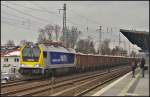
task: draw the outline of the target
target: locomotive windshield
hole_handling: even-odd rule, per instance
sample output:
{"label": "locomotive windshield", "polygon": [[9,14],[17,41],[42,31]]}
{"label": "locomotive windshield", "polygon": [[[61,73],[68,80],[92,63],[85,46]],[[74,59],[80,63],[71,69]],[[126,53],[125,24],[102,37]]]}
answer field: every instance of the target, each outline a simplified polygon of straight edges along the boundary
{"label": "locomotive windshield", "polygon": [[24,47],[24,49],[22,51],[22,55],[23,61],[38,61],[40,54],[40,50],[38,46],[28,46]]}

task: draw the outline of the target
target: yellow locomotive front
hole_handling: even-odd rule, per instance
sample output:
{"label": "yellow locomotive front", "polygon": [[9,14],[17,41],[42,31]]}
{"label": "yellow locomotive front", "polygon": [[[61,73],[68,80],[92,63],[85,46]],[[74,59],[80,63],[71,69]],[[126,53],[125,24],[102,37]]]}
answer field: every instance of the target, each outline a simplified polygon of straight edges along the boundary
{"label": "yellow locomotive front", "polygon": [[38,45],[28,44],[26,45],[23,47],[22,46],[20,53],[21,51],[20,56],[20,67],[19,72],[23,75],[34,75],[32,74],[37,75],[42,74],[44,71],[43,72],[44,68],[44,63],[43,59],[42,48],[41,49]]}

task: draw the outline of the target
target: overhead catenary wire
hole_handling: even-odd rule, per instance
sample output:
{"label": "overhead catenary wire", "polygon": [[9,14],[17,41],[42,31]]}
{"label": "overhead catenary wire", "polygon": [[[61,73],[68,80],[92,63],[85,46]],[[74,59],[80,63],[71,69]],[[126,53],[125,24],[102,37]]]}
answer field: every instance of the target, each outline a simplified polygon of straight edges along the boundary
{"label": "overhead catenary wire", "polygon": [[12,17],[19,17],[17,18],[27,20],[29,19],[21,16],[15,15],[11,13],[7,13],[6,11],[2,11],[1,13],[2,17],[5,13],[5,15],[10,15]]}
{"label": "overhead catenary wire", "polygon": [[[5,12],[0,13],[2,14],[2,17],[5,16],[4,18],[7,18],[7,16],[15,17],[16,18],[17,17],[17,19],[16,20],[20,20],[20,21],[28,21],[29,22],[30,21],[30,24],[34,24],[34,25],[38,23],[38,24],[46,24],[45,23],[37,20],[34,20],[30,18],[21,17],[22,16],[14,15],[15,14],[5,13]],[[4,14],[6,14],[4,15]],[[6,16],[5,15],[6,15]],[[10,18],[10,17],[9,18]],[[13,18],[12,19],[13,19]]]}
{"label": "overhead catenary wire", "polygon": [[[43,22],[49,22],[49,20],[44,19],[37,17],[34,16],[34,15],[27,13],[24,12],[14,8],[7,5],[1,4],[1,5],[6,7],[10,9],[20,13],[31,17],[35,19],[39,20]],[[55,24],[53,22],[50,23]]]}
{"label": "overhead catenary wire", "polygon": [[[50,11],[47,9],[35,3],[31,2],[29,3],[31,3],[35,6],[39,8],[39,7],[44,10],[44,11],[50,13],[48,14],[52,14],[56,16],[61,18],[60,14],[59,16],[58,13]],[[80,25],[67,18],[66,20],[71,23],[76,25]],[[81,25],[77,27],[83,26],[86,27],[85,25]]]}
{"label": "overhead catenary wire", "polygon": [[[31,8],[29,7],[29,9],[36,10],[36,11],[41,11],[40,9]],[[91,21],[95,23],[100,24],[94,20],[88,18]],[[16,5],[20,6],[20,7],[28,8],[28,7],[26,7],[18,4],[15,4]],[[85,16],[81,15],[74,11],[76,13],[80,16],[85,18],[87,18],[87,17],[85,17]],[[56,12],[51,12],[52,13],[56,14]],[[44,10],[42,10],[42,13]],[[14,4],[14,1],[13,4]],[[12,3],[12,2],[11,2]],[[50,12],[50,11],[49,12]],[[118,28],[118,27],[117,28]]]}
{"label": "overhead catenary wire", "polygon": [[[58,17],[62,17],[55,12],[52,12],[52,11],[47,10],[47,9],[41,6],[39,6],[38,4],[32,2],[29,2],[32,3],[33,5],[38,7],[38,9],[35,8],[26,7],[27,6],[19,5],[20,4],[12,3],[12,2],[9,2],[10,4],[12,4],[12,5],[16,5],[16,6],[23,7],[23,8],[27,8],[32,10],[35,10],[35,11],[46,12],[50,14],[52,14]],[[69,19],[66,20],[69,21],[71,23],[78,26],[78,27],[81,28],[81,26],[83,26],[86,27],[86,25],[81,25],[79,26],[79,24],[75,23]],[[89,30],[93,31],[90,27]],[[41,8],[40,10],[39,8]],[[42,10],[41,10],[42,9]]]}
{"label": "overhead catenary wire", "polygon": [[[105,25],[108,30],[109,28],[107,27],[109,26],[103,23],[97,22],[96,20],[89,18],[86,16],[80,14],[75,11],[76,10],[71,9],[70,12],[74,13],[75,15],[80,17],[86,20],[89,20],[87,21],[96,25],[100,25],[103,26],[103,29]],[[112,28],[117,28],[119,27],[111,26],[110,29],[111,32],[112,30]]]}
{"label": "overhead catenary wire", "polygon": [[94,23],[95,24],[99,25],[101,23],[94,21],[96,20],[93,20],[89,18],[78,13],[72,9],[69,11],[76,14],[76,15],[81,17],[85,19]]}
{"label": "overhead catenary wire", "polygon": [[31,24],[29,25],[34,24],[31,26],[36,26],[37,23],[41,23],[39,22],[34,22],[36,21],[32,22],[31,21],[30,19],[25,19],[27,20],[23,19],[24,20],[20,19],[16,19],[5,16],[6,17],[2,16],[2,19],[5,19],[10,20],[14,22],[16,22],[16,21],[21,23],[22,21],[22,23]]}
{"label": "overhead catenary wire", "polygon": [[2,16],[1,18],[3,19],[1,20],[6,19],[14,21],[23,22],[27,22],[27,20],[21,20],[8,17],[4,16],[6,17]]}
{"label": "overhead catenary wire", "polygon": [[[98,25],[100,24],[101,26],[107,26],[106,28],[106,32],[111,32],[111,35],[113,31],[112,31],[112,29],[119,29],[120,27],[113,26],[111,25],[110,28],[108,27],[108,25],[102,23],[100,23],[92,19],[88,18],[87,16],[82,15],[73,10],[73,9],[70,10],[70,12],[75,13],[75,15],[80,17],[93,23],[93,24],[97,24]],[[104,28],[104,27],[103,27]],[[110,29],[110,30],[109,29]],[[119,33],[120,33],[120,32]]]}
{"label": "overhead catenary wire", "polygon": [[[104,26],[104,24],[98,22],[83,15],[79,14],[75,11],[72,9],[69,11],[76,14],[75,15],[80,17],[86,20],[88,20],[86,21],[91,23],[92,22],[94,24]],[[111,33],[111,36],[113,31],[112,30],[114,27],[111,26],[109,29],[107,25],[106,29],[106,33],[107,32]],[[105,31],[103,31],[101,32],[105,34]],[[103,28],[104,28],[104,27],[103,26]],[[116,28],[116,27],[115,26],[115,28]]]}
{"label": "overhead catenary wire", "polygon": [[[41,20],[42,22],[45,21],[47,22],[49,20],[42,19],[38,17],[36,17],[32,15],[21,11],[11,7],[7,5],[2,4],[2,6],[8,7],[10,9],[18,12],[25,15],[29,16],[33,18],[36,18],[37,20]],[[73,24],[79,25],[77,24],[75,23],[70,20],[66,19],[69,21]],[[83,24],[82,26],[84,26]],[[79,27],[80,27],[81,26],[79,26]]]}
{"label": "overhead catenary wire", "polygon": [[[21,7],[28,9],[34,10],[35,11],[44,12],[44,10],[32,8],[31,7],[27,7],[23,5],[17,4],[13,2],[14,3],[10,2],[9,3],[9,4]],[[15,16],[21,18],[19,16],[15,15]],[[39,21],[38,19],[38,23],[41,23],[43,22],[39,22]],[[12,14],[8,13],[6,14],[10,14],[10,15]],[[34,21],[33,18],[32,21]],[[24,18],[23,16],[22,18]],[[26,17],[25,19],[27,19]],[[45,21],[45,20],[44,19],[44,21]],[[47,21],[48,21],[48,20],[47,19]]]}
{"label": "overhead catenary wire", "polygon": [[[42,22],[39,22],[39,21],[33,21],[33,19],[31,20],[30,18],[23,18],[23,17],[19,17],[18,15],[15,15],[15,17],[18,17],[17,19],[16,18],[12,18],[12,16],[14,16],[14,15],[11,14],[8,14],[8,15],[6,14],[6,16],[3,14],[3,12],[2,12],[2,17],[1,18],[2,20],[4,19],[4,20],[10,20],[11,22],[16,23],[17,25],[21,24],[21,25],[24,24],[24,26],[28,26],[28,27],[31,27],[32,24],[32,29],[34,26],[40,28],[40,26],[37,25],[39,23],[39,24],[42,24]],[[8,17],[8,15],[11,16],[11,17]],[[16,23],[17,22],[17,23]],[[44,23],[43,24],[44,24]]]}
{"label": "overhead catenary wire", "polygon": [[[46,9],[46,11],[45,10],[44,11],[45,7],[42,11],[48,12],[50,14],[52,14],[56,16],[61,17],[61,16],[54,12],[54,13],[49,11],[49,10]],[[73,21],[68,19],[66,20],[73,24],[80,26],[78,27],[82,26],[86,27],[88,26],[82,25],[80,25],[76,23],[72,22]],[[49,21],[47,19],[46,22],[44,18],[44,21],[42,18],[42,20],[38,18],[36,18],[36,20],[40,21],[39,20],[43,22],[44,23]],[[90,21],[96,24],[98,24],[98,22],[96,22],[88,18],[88,21]],[[40,9],[29,8],[29,9],[39,11],[40,11],[42,10]],[[34,17],[32,17],[34,15],[30,16],[29,14],[27,15],[31,17],[35,19]],[[27,13],[23,12],[26,14],[27,14]],[[86,17],[84,16],[83,16],[84,18]],[[19,5],[18,3],[17,5]],[[20,6],[21,8],[21,5]],[[10,6],[9,5],[9,7],[10,7]],[[40,6],[40,8],[41,8],[41,7]],[[94,31],[94,30],[93,29],[93,31]]]}
{"label": "overhead catenary wire", "polygon": [[[6,20],[12,23],[12,24],[22,25],[27,27],[30,28],[31,27],[31,24],[30,21],[21,21],[21,20],[19,21],[19,20],[11,19],[12,18],[2,17],[2,20]],[[34,25],[32,25],[32,28],[40,28],[39,26],[36,25],[36,23]],[[33,24],[33,23],[32,23]]]}
{"label": "overhead catenary wire", "polygon": [[[17,29],[12,30],[11,28],[11,32],[14,32],[15,30],[15,33],[18,28],[20,29],[24,29],[24,34],[26,30],[27,31],[34,32],[38,29],[29,28],[17,25],[13,23],[9,22],[5,20],[3,20],[0,22],[8,25],[7,27],[6,25],[6,30],[8,26],[11,26],[17,28]],[[4,27],[5,29],[5,26]],[[3,31],[3,30],[2,29],[2,31]],[[4,31],[5,31],[5,30],[4,29]],[[33,38],[33,37],[32,36],[32,38]]]}
{"label": "overhead catenary wire", "polygon": [[12,26],[17,28],[19,28],[17,27],[22,28],[26,30],[29,30],[32,31],[30,30],[35,31],[38,29],[28,28],[21,26],[17,25],[14,23],[4,20],[2,20],[2,22]]}
{"label": "overhead catenary wire", "polygon": [[[13,5],[17,5],[17,6],[24,7],[24,8],[27,8],[32,10],[36,10],[37,11],[43,12],[44,11],[44,12],[47,12],[48,14],[52,14],[54,15],[61,18],[61,16],[56,13],[56,12],[53,12],[46,9],[47,8],[42,7],[34,3],[31,3],[34,4],[35,6],[40,7],[41,9],[33,9],[33,8],[29,8],[21,5],[13,3]],[[71,20],[67,19],[67,21],[71,22],[72,24],[79,25],[71,21]],[[41,9],[42,9],[42,10]],[[80,27],[80,26],[79,27]]]}
{"label": "overhead catenary wire", "polygon": [[39,8],[42,8],[39,10],[43,9],[42,10],[51,14],[55,14],[55,15],[59,16],[58,13],[48,10],[44,7],[41,6],[37,4],[32,1],[30,3]]}
{"label": "overhead catenary wire", "polygon": [[9,2],[9,4],[10,4],[24,8],[30,9],[35,11],[44,12],[44,10],[33,8],[24,6],[24,5],[17,4],[13,2]]}
{"label": "overhead catenary wire", "polygon": [[[19,12],[24,13],[22,14],[28,15],[34,17],[33,15],[27,14],[23,12],[19,11]],[[75,23],[68,19],[67,20],[73,24],[78,25],[78,24]],[[81,25],[85,27],[87,26],[83,25]],[[18,10],[17,11],[16,9],[14,10],[18,12]],[[40,19],[38,18],[36,17],[36,19]],[[46,10],[46,11],[50,12],[47,10]],[[57,14],[56,16],[58,16]],[[8,7],[8,6],[7,5],[7,7]],[[9,8],[10,8],[10,7],[9,6]],[[42,8],[43,8],[43,7],[42,6]],[[45,11],[45,8],[44,9]],[[42,20],[43,20],[43,19],[42,18]],[[44,19],[44,21],[45,21],[45,20]],[[47,23],[47,20],[46,21]],[[80,27],[81,26],[79,26],[79,27]]]}

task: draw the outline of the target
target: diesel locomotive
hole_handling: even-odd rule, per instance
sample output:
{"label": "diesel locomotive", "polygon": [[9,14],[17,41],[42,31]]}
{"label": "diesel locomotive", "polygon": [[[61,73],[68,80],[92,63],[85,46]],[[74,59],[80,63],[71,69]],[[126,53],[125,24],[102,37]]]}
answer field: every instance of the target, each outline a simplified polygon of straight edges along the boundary
{"label": "diesel locomotive", "polygon": [[76,51],[72,49],[68,49],[62,46],[49,45],[39,44],[25,44],[20,50],[20,67],[19,71],[21,75],[26,77],[43,76],[50,76],[54,73],[59,75],[64,74],[68,74],[74,72],[81,72],[95,70],[105,69],[120,66],[126,65],[130,65],[131,61],[135,60],[136,61],[138,62],[139,60],[138,58],[134,58],[121,56],[101,55],[85,54],[81,54],[74,52]]}

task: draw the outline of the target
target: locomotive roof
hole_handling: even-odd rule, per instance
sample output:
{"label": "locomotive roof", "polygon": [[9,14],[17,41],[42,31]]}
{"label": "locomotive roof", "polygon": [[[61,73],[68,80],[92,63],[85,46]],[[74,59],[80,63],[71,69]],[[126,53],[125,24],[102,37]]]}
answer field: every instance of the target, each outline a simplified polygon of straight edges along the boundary
{"label": "locomotive roof", "polygon": [[67,48],[60,46],[54,46],[52,45],[48,46],[40,44],[39,46],[43,48],[44,51],[49,51],[58,52],[71,53],[75,53],[75,50],[69,48],[68,50]]}

